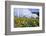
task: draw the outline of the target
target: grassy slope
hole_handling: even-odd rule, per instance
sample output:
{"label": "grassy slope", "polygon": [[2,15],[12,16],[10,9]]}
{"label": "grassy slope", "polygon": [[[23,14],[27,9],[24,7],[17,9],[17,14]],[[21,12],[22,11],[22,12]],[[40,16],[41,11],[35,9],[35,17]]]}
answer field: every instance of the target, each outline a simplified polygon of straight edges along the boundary
{"label": "grassy slope", "polygon": [[14,27],[32,27],[39,26],[39,20],[38,19],[28,18],[20,18],[14,17]]}

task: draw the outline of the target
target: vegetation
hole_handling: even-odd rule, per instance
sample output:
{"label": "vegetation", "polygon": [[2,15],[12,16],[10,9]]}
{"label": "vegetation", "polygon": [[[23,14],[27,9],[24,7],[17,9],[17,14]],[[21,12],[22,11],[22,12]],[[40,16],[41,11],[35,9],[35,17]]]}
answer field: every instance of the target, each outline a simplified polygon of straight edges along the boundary
{"label": "vegetation", "polygon": [[30,18],[22,17],[24,18],[20,17],[21,18],[14,17],[14,27],[35,27],[39,26],[39,19],[37,18],[38,19]]}

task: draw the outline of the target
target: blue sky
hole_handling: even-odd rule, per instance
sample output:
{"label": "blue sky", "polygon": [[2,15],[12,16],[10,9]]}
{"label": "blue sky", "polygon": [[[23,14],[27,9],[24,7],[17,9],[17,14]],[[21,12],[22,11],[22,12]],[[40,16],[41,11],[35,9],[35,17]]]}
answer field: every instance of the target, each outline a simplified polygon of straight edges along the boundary
{"label": "blue sky", "polygon": [[25,8],[14,8],[14,16],[21,16],[21,17],[25,15],[32,15],[32,12],[39,12],[39,9],[35,9]]}
{"label": "blue sky", "polygon": [[32,12],[39,12],[39,9],[28,9]]}

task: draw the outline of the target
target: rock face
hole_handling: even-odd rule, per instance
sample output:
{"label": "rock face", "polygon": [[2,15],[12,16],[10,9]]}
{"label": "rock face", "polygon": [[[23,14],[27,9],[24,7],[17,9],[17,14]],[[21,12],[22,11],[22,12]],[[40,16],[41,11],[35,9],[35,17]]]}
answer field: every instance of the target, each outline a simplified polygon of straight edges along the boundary
{"label": "rock face", "polygon": [[37,14],[32,14],[32,18],[36,18],[34,19],[38,18],[38,15]]}
{"label": "rock face", "polygon": [[29,12],[29,9],[25,8],[26,9],[22,8],[16,8],[14,11],[14,15],[17,17],[22,17],[33,18],[31,17],[36,18],[39,16],[37,14],[33,14],[30,10]]}

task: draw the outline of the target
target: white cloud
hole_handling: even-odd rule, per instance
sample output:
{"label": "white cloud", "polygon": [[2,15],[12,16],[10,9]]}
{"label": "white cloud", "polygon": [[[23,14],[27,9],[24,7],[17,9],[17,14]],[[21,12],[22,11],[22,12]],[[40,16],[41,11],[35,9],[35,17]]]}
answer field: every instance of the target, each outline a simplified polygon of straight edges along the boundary
{"label": "white cloud", "polygon": [[25,8],[26,9],[22,8],[16,8],[15,11],[15,15],[19,17],[24,17],[24,16],[28,18],[34,17],[32,18],[35,18],[39,16],[36,14],[32,14],[31,10],[30,12],[29,9]]}

